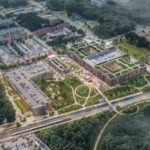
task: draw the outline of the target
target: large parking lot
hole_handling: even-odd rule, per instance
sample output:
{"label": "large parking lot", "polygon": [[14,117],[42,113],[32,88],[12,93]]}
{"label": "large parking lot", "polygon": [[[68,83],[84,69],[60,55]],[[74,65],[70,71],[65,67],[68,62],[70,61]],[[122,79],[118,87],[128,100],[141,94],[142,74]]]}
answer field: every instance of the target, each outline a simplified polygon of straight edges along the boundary
{"label": "large parking lot", "polygon": [[31,79],[37,76],[41,76],[45,74],[51,74],[52,72],[50,69],[48,64],[42,61],[39,61],[41,62],[31,64],[31,65],[19,67],[20,68],[16,68],[5,73],[5,76],[13,87],[18,91],[21,96],[29,106],[32,110],[36,108],[46,106],[49,100],[49,98],[33,83]]}

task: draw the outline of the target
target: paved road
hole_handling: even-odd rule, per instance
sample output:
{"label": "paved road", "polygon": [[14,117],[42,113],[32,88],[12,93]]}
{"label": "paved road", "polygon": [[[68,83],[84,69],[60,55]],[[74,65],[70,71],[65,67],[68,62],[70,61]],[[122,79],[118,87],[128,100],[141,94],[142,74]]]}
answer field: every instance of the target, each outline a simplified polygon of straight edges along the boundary
{"label": "paved road", "polygon": [[[89,108],[83,109],[76,112],[68,113],[70,114],[63,115],[56,117],[47,119],[43,121],[30,125],[22,127],[18,127],[17,129],[12,129],[14,130],[7,131],[3,133],[0,133],[0,140],[6,139],[12,137],[14,136],[12,135],[22,135],[20,134],[31,132],[29,133],[36,131],[34,130],[39,130],[44,128],[47,127],[59,124],[64,122],[76,120],[81,118],[90,116],[94,114],[99,113],[103,111],[106,111],[112,108],[105,103],[102,104],[99,104],[91,107]],[[148,93],[138,96],[136,96],[129,98],[120,99],[119,101],[112,102],[112,105],[115,106],[121,105],[123,106],[144,100],[146,100],[150,98],[150,93]]]}

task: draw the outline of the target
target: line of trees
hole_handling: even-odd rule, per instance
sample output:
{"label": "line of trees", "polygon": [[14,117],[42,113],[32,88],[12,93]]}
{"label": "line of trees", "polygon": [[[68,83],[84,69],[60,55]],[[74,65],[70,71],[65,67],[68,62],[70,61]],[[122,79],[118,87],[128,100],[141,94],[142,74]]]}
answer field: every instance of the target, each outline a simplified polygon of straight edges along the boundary
{"label": "line of trees", "polygon": [[7,100],[4,90],[3,86],[0,84],[0,125],[1,125],[5,122],[6,122],[10,123],[15,121],[15,110],[13,108],[12,104]]}
{"label": "line of trees", "polygon": [[26,28],[27,28],[32,31],[35,31],[42,27],[49,26],[49,20],[45,19],[42,18],[38,16],[34,13],[29,13],[25,14],[20,14],[17,18],[18,21],[20,25]]}
{"label": "line of trees", "polygon": [[125,36],[129,43],[137,46],[138,47],[143,48],[150,49],[150,41],[149,41],[144,37],[138,36],[135,32],[131,32],[125,35]]}

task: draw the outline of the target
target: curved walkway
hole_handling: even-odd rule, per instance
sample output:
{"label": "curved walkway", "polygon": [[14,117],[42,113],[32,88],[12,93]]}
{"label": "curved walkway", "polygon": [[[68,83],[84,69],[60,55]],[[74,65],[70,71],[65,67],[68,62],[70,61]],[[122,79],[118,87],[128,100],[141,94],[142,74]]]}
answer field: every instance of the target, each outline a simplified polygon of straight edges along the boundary
{"label": "curved walkway", "polygon": [[114,119],[119,115],[117,114],[116,114],[110,119],[109,119],[101,131],[96,140],[93,150],[97,150],[98,145],[100,140],[101,140],[101,138],[104,132],[107,127],[112,121]]}
{"label": "curved walkway", "polygon": [[[114,119],[120,114],[118,114],[116,113],[112,118],[108,120],[106,124],[105,124],[103,128],[99,134],[96,140],[93,150],[97,150],[98,145],[100,141],[105,130],[108,126],[113,120]],[[138,113],[140,109],[138,105],[136,104],[140,104],[138,103],[133,104],[137,106],[137,111],[135,113],[129,114],[125,114],[123,115],[128,115],[132,116],[137,114]],[[139,102],[141,103],[143,102]],[[123,114],[122,112],[121,114]]]}

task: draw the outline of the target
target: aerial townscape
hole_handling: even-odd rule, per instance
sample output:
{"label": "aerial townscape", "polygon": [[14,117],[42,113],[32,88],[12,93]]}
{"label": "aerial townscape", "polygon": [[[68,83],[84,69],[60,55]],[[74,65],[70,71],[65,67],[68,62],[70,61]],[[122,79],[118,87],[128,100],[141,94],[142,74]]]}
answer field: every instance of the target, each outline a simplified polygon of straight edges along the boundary
{"label": "aerial townscape", "polygon": [[150,150],[150,0],[0,0],[0,150]]}

